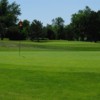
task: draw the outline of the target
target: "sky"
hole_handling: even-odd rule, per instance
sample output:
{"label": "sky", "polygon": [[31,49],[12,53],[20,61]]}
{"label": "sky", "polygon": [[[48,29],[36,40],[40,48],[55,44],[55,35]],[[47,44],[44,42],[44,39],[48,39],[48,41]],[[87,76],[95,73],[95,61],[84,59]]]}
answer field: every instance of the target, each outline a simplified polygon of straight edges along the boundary
{"label": "sky", "polygon": [[71,19],[71,15],[78,12],[79,10],[83,10],[86,6],[89,6],[92,10],[96,11],[100,10],[100,0],[9,0],[9,3],[11,3],[15,1],[16,3],[20,5],[21,11],[22,14],[19,17],[20,20],[24,20],[26,19],[30,21],[31,22],[35,19],[40,20],[44,25],[49,24],[53,23],[52,22],[52,19],[59,17],[62,17],[64,20],[66,25],[70,23]]}

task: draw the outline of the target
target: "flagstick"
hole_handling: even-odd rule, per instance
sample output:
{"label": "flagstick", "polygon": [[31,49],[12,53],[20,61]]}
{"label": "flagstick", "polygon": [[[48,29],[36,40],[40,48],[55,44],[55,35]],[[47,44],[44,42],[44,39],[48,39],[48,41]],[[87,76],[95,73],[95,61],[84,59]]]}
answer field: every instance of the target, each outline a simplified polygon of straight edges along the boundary
{"label": "flagstick", "polygon": [[[19,37],[19,57],[21,54],[21,43],[20,34]],[[23,25],[21,24],[23,24],[21,20],[20,20],[19,24],[20,32],[21,34],[21,30]]]}
{"label": "flagstick", "polygon": [[19,39],[19,55],[20,57],[21,47],[21,43]]}

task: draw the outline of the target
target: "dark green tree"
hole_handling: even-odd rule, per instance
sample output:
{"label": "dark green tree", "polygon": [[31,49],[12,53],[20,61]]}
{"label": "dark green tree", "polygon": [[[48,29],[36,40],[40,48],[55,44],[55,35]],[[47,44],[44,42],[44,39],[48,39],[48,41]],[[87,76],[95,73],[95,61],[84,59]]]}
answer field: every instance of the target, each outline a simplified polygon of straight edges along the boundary
{"label": "dark green tree", "polygon": [[56,38],[55,32],[53,30],[52,25],[49,25],[49,23],[46,27],[47,32],[47,36],[46,37],[51,40],[55,40]]}
{"label": "dark green tree", "polygon": [[42,39],[43,35],[43,26],[42,22],[37,20],[33,20],[33,22],[31,24],[31,30],[30,39],[33,40],[37,40],[39,43],[40,39]]}
{"label": "dark green tree", "polygon": [[5,25],[2,23],[0,23],[0,37],[2,41],[4,38],[4,37],[5,33],[4,35],[5,31],[4,29]]}
{"label": "dark green tree", "polygon": [[22,14],[20,13],[20,9],[19,6],[21,5],[17,5],[16,2],[14,2],[11,4],[9,4],[8,0],[0,0],[0,22],[4,23],[7,27],[15,25],[18,20],[18,15]]}
{"label": "dark green tree", "polygon": [[56,18],[52,20],[53,31],[54,31],[56,35],[56,39],[62,39],[62,35],[64,27],[64,22],[63,18],[59,17]]}
{"label": "dark green tree", "polygon": [[9,27],[8,32],[8,36],[9,40],[21,40],[22,38],[21,34],[18,27],[14,26],[10,26],[12,27]]}
{"label": "dark green tree", "polygon": [[[18,6],[16,3],[16,2],[11,3],[13,4],[9,4],[8,0],[0,0],[0,26],[3,30],[3,34],[4,34],[5,30],[10,27],[16,25],[16,24],[18,20],[18,15],[22,14],[20,12],[19,4]],[[2,36],[2,33],[1,34]]]}
{"label": "dark green tree", "polygon": [[64,30],[64,34],[63,35],[65,40],[70,40],[68,41],[72,40],[75,40],[75,35],[73,30],[74,30],[73,26],[74,25],[70,24],[66,26],[65,26]]}
{"label": "dark green tree", "polygon": [[100,10],[97,12],[98,16],[98,38],[100,42]]}
{"label": "dark green tree", "polygon": [[85,41],[83,40],[90,41],[94,41],[95,42],[99,41],[100,33],[100,27],[99,29],[100,23],[100,15],[99,11],[97,12],[93,11],[88,7],[87,7],[83,10],[79,10],[79,12],[72,15],[72,20],[73,30],[75,34],[76,35],[74,35],[77,40],[80,40]]}
{"label": "dark green tree", "polygon": [[88,6],[83,10],[79,10],[78,13],[76,13],[72,15],[72,20],[71,18],[73,27],[75,34],[75,38],[76,40],[80,40],[84,41],[85,37],[87,34],[87,26],[90,14],[91,14],[91,10]]}
{"label": "dark green tree", "polygon": [[23,23],[23,28],[22,32],[28,40],[30,33],[30,21],[26,20],[24,20]]}

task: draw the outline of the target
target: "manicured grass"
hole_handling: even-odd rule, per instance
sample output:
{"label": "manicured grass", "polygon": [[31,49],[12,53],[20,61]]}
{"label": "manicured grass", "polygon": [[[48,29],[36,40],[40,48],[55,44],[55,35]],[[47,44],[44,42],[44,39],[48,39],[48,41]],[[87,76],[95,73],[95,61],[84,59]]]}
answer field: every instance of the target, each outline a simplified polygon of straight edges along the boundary
{"label": "manicured grass", "polygon": [[[18,42],[5,41],[0,43],[3,45],[0,48],[0,100],[99,100],[100,98],[100,49],[100,45],[98,42],[97,44],[93,43],[78,42],[56,41],[47,42],[42,43],[26,42],[22,42],[21,54],[19,57],[18,46]],[[70,49],[67,48],[70,47]],[[10,46],[13,45],[12,47]]]}

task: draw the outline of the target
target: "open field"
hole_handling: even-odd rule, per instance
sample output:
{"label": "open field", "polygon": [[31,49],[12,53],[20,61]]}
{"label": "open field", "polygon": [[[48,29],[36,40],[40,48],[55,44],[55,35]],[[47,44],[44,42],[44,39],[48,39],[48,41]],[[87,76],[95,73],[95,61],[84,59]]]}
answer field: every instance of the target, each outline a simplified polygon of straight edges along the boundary
{"label": "open field", "polygon": [[21,52],[19,57],[19,42],[13,41],[0,41],[0,100],[99,100],[100,98],[100,43],[80,42],[55,41],[45,42],[42,43],[30,42],[25,41],[21,42]]}

